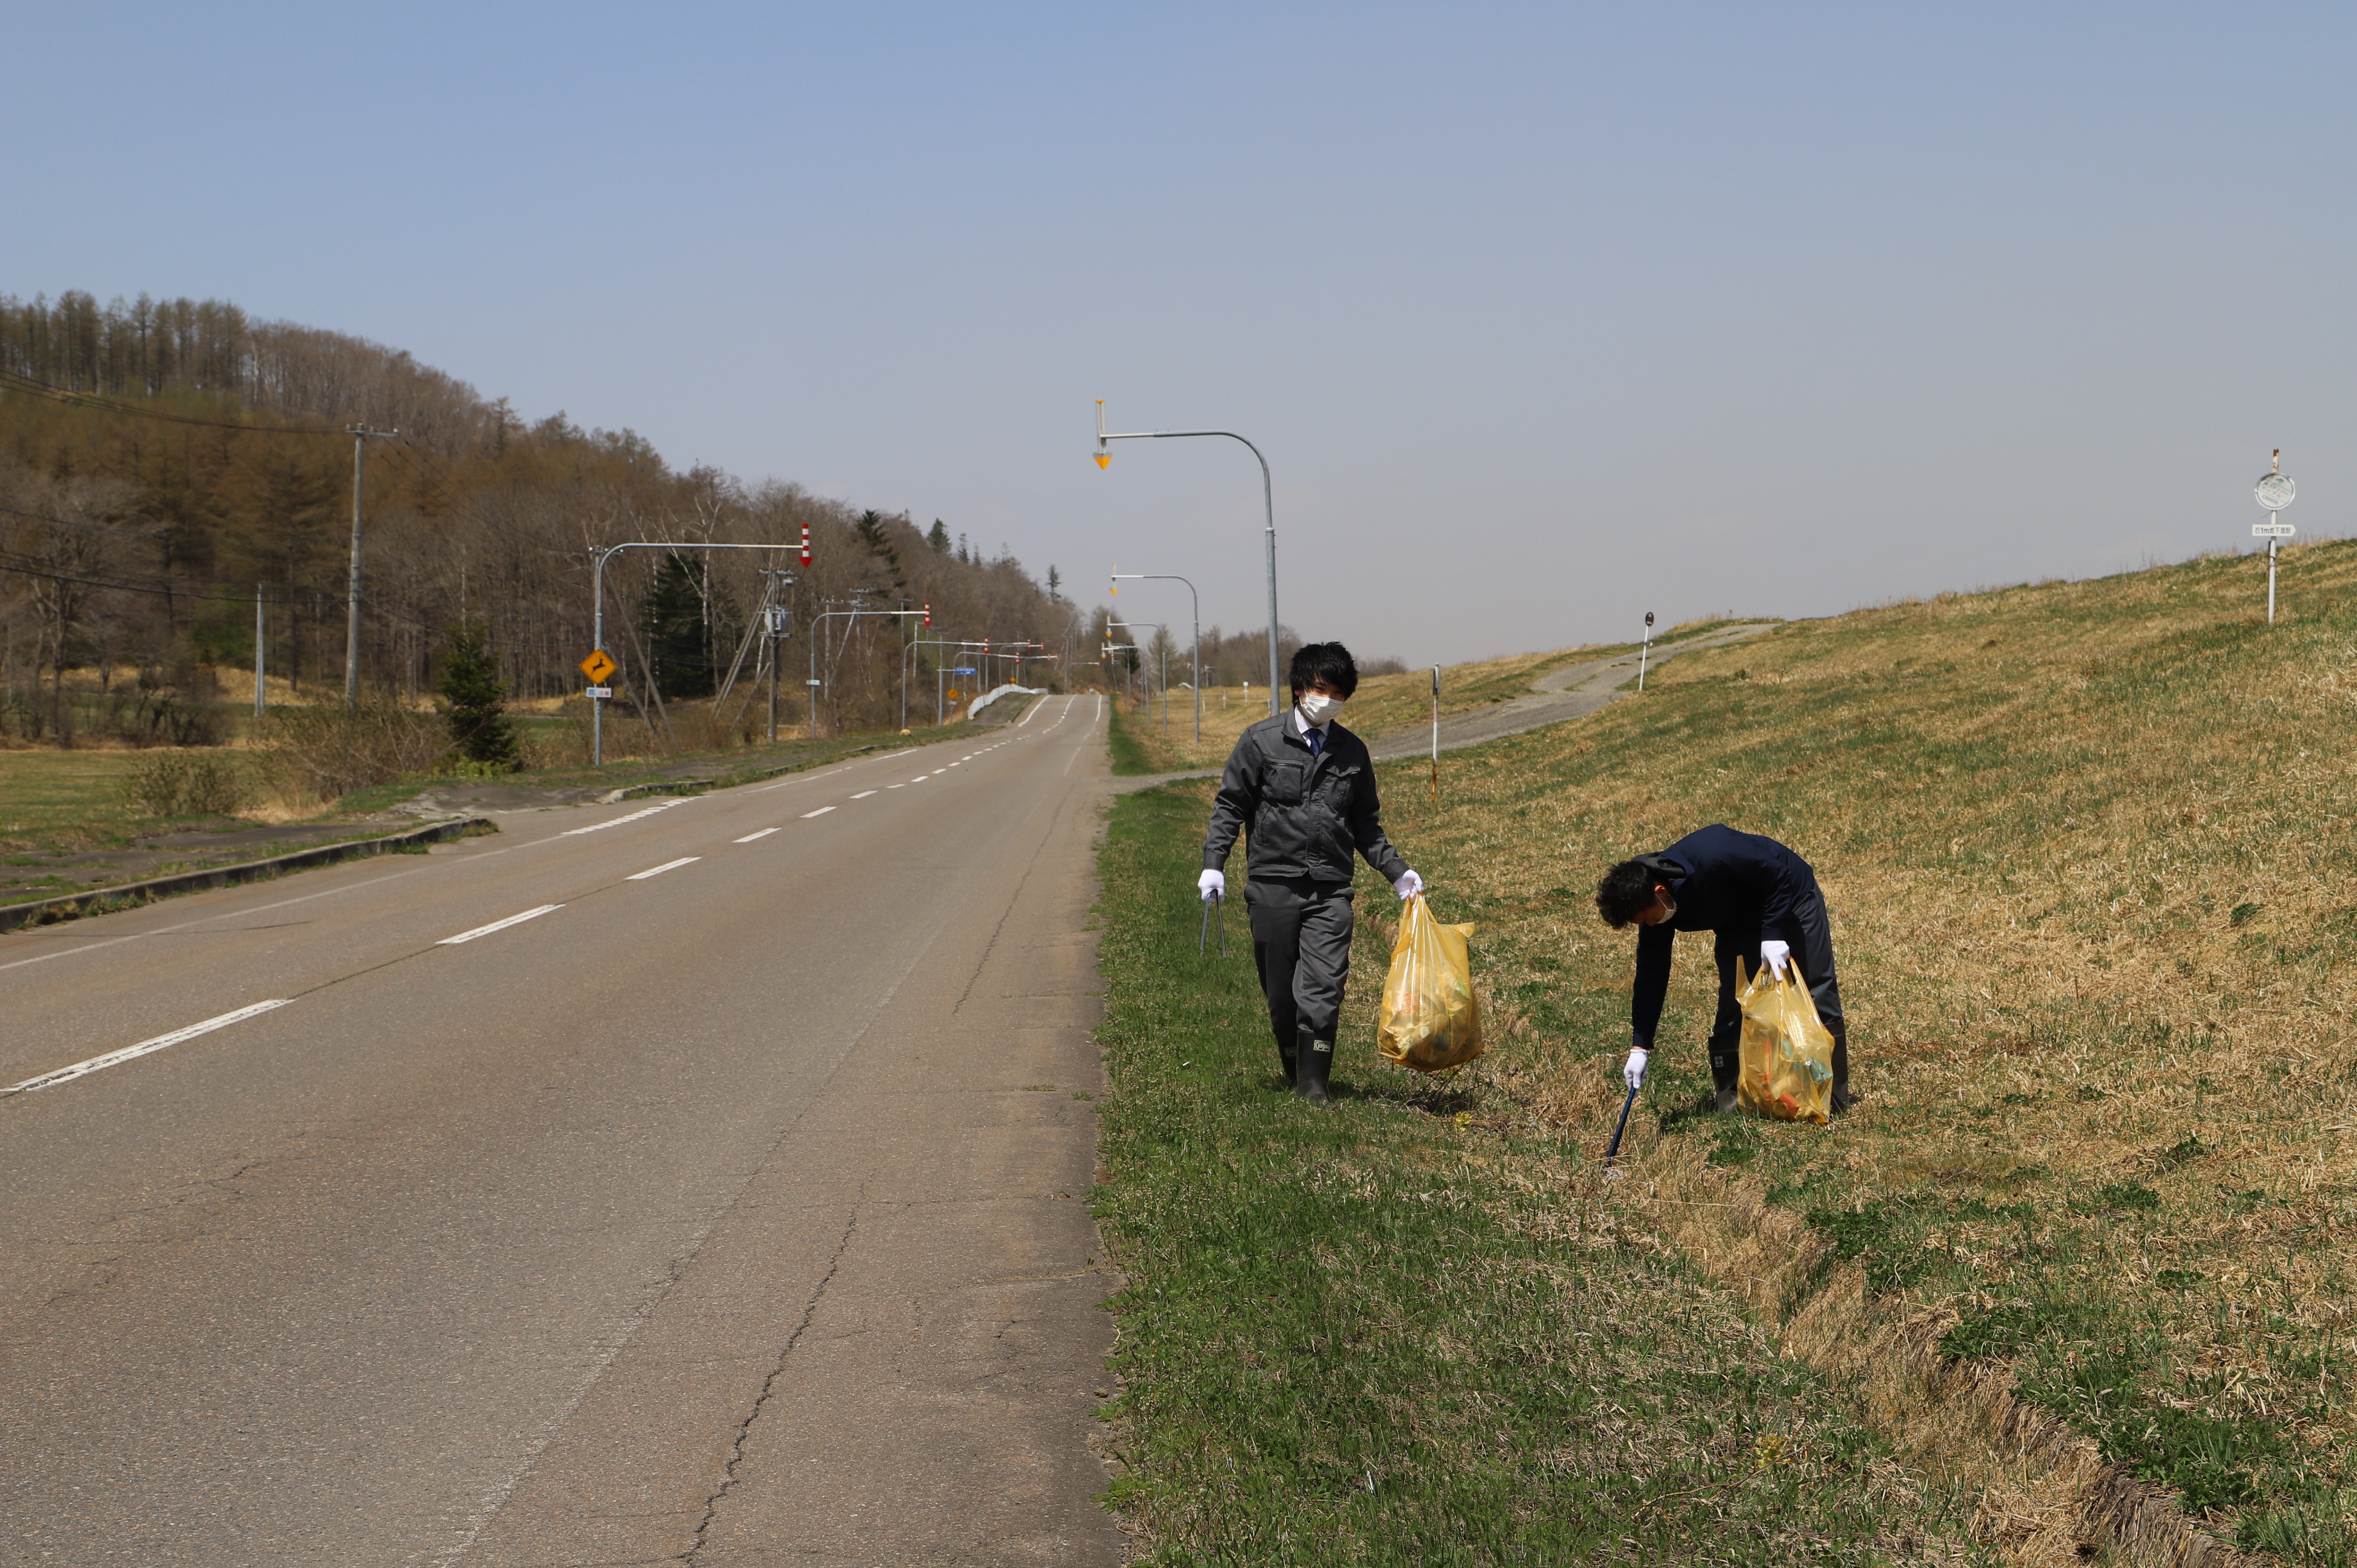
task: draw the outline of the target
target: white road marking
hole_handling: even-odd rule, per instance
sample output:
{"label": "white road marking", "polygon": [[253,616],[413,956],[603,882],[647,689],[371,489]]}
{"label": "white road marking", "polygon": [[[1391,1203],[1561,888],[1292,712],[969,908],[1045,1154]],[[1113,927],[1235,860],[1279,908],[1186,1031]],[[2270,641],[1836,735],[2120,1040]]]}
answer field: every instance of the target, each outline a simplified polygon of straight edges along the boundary
{"label": "white road marking", "polygon": [[435,945],[459,945],[531,919],[565,907],[559,903],[536,908],[440,940]]}
{"label": "white road marking", "polygon": [[24,1081],[0,1091],[0,1097],[25,1093],[59,1084],[160,1050],[255,1015],[287,1004],[292,999],[273,999],[256,1004]]}
{"label": "white road marking", "polygon": [[931,776],[937,776],[947,770],[945,769],[934,769]]}
{"label": "white road marking", "polygon": [[630,875],[627,880],[641,880],[650,878],[669,871],[698,861],[702,857],[690,856],[680,858]]}
{"label": "white road marking", "polygon": [[693,798],[673,798],[640,811],[601,822],[568,831],[557,836],[575,836],[597,832],[642,819],[687,801]]}
{"label": "white road marking", "polygon": [[780,831],[776,827],[769,827],[734,840],[736,843],[747,843]]}
{"label": "white road marking", "polygon": [[856,794],[849,798],[856,800],[867,798],[878,792],[875,789],[868,789]]}
{"label": "white road marking", "polygon": [[921,776],[909,781],[912,784],[920,784],[927,781],[927,777]]}
{"label": "white road marking", "polygon": [[802,819],[806,820],[835,811],[835,806],[829,805],[803,814]]}
{"label": "white road marking", "polygon": [[897,789],[906,786],[902,784],[892,784],[885,787],[888,789]]}

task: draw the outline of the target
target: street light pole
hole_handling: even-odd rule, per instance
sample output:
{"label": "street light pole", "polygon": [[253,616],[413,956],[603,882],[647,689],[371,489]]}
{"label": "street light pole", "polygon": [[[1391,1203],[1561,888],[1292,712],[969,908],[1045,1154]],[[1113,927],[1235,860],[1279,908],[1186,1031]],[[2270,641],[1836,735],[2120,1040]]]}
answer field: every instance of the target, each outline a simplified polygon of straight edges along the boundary
{"label": "street light pole", "polygon": [[[619,543],[593,551],[593,649],[603,651],[603,572],[608,560],[616,553],[633,548],[662,549],[675,551],[731,549],[775,551],[795,549],[792,544],[752,544],[638,541]],[[602,709],[605,699],[592,696],[593,732],[593,767],[602,766]]]}
{"label": "street light pole", "polygon": [[1272,717],[1281,713],[1276,693],[1280,685],[1279,632],[1275,543],[1273,511],[1273,486],[1266,459],[1254,444],[1240,435],[1225,431],[1164,431],[1110,434],[1103,429],[1103,399],[1097,400],[1098,429],[1095,458],[1101,469],[1108,467],[1112,457],[1106,444],[1112,440],[1213,437],[1234,439],[1246,446],[1259,462],[1264,473],[1268,635],[1269,699]]}
{"label": "street light pole", "polygon": [[398,437],[399,430],[376,430],[361,424],[346,427],[355,441],[351,528],[348,575],[348,636],[346,671],[346,702],[348,709],[357,705],[361,611],[360,603],[364,455],[366,439]]}
{"label": "street light pole", "polygon": [[[1191,652],[1194,698],[1194,742],[1200,746],[1201,708],[1200,655],[1200,603],[1194,586],[1189,579],[1176,575],[1154,574],[1111,574],[1111,580],[1177,580],[1188,586],[1190,594],[1193,640]],[[1110,591],[1117,596],[1118,588]]]}

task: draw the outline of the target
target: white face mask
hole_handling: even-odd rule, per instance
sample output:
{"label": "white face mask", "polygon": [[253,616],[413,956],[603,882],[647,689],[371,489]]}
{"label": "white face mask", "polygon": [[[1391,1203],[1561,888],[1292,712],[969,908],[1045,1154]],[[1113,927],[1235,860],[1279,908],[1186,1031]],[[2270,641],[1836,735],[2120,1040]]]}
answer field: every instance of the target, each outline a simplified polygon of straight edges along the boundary
{"label": "white face mask", "polygon": [[1305,692],[1298,700],[1298,707],[1306,722],[1312,726],[1324,725],[1338,716],[1347,699],[1325,695],[1312,692]]}

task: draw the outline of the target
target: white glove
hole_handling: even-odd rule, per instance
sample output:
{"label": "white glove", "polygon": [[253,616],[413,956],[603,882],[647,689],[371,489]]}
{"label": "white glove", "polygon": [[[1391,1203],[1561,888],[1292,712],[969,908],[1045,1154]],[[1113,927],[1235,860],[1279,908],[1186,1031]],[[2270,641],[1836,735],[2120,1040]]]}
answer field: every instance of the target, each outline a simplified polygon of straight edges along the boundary
{"label": "white glove", "polygon": [[1631,1050],[1624,1068],[1624,1080],[1629,1090],[1633,1092],[1641,1089],[1646,1076],[1649,1060],[1649,1051],[1640,1048]]}
{"label": "white glove", "polygon": [[1763,940],[1760,945],[1760,958],[1761,967],[1768,970],[1781,972],[1790,960],[1790,945],[1781,940]]}
{"label": "white glove", "polygon": [[1199,879],[1199,891],[1201,898],[1207,901],[1216,898],[1224,899],[1224,875],[1222,871],[1207,869],[1202,872]]}
{"label": "white glove", "polygon": [[1410,868],[1393,885],[1394,892],[1404,900],[1424,892],[1424,885],[1419,875]]}

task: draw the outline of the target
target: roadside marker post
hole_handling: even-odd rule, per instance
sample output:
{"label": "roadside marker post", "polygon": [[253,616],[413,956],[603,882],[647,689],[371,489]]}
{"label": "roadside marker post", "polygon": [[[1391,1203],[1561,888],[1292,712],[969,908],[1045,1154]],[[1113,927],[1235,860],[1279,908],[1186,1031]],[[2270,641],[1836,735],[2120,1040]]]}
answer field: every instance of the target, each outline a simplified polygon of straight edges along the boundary
{"label": "roadside marker post", "polygon": [[1438,739],[1440,682],[1441,667],[1436,663],[1431,671],[1432,714],[1431,730],[1431,785],[1433,808],[1437,811],[1437,743]]}
{"label": "roadside marker post", "polygon": [[1649,610],[1644,615],[1644,631],[1642,644],[1641,648],[1641,666],[1638,691],[1643,692],[1650,650],[1650,641],[1655,621],[1654,613]]}
{"label": "roadside marker post", "polygon": [[2296,499],[2296,486],[2290,477],[2282,473],[2280,466],[2280,449],[2274,450],[2271,470],[2255,483],[2254,494],[2259,504],[2270,513],[2267,521],[2253,524],[2253,535],[2268,539],[2267,624],[2271,626],[2276,618],[2277,549],[2281,540],[2296,535],[2296,527],[2282,521],[2279,513]]}

